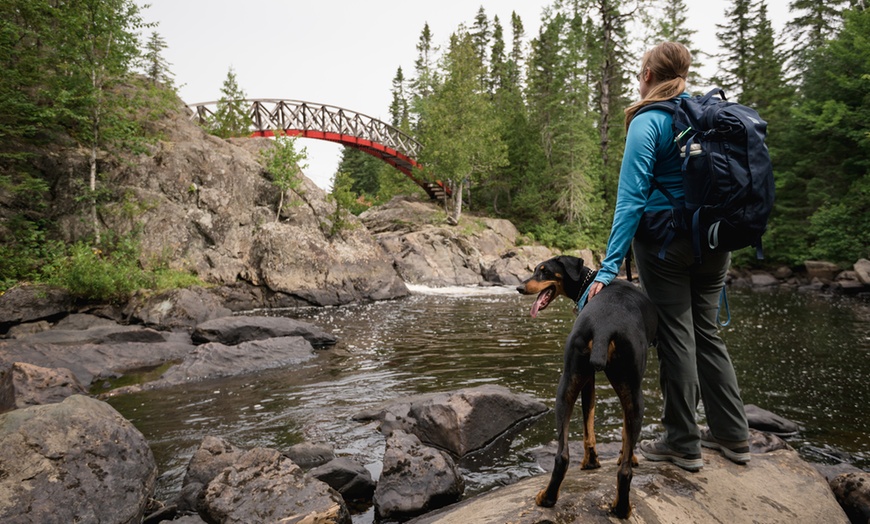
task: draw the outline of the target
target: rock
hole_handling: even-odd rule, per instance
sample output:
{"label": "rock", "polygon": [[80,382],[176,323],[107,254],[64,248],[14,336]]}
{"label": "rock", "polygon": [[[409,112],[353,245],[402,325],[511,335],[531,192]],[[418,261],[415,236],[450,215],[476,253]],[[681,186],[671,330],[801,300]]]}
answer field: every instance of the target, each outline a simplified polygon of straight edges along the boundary
{"label": "rock", "polygon": [[811,280],[817,278],[826,284],[834,279],[841,269],[836,264],[825,261],[805,261],[804,263],[807,273],[807,277]]}
{"label": "rock", "polygon": [[149,497],[153,494],[158,470],[151,450],[141,433],[108,404],[80,395],[74,395],[59,403],[19,409],[0,416],[0,521],[9,523],[38,522],[91,522],[136,523],[141,522]]}
{"label": "rock", "polygon": [[[79,382],[87,388],[95,378],[115,377],[132,370],[152,369],[171,361],[180,361],[195,348],[188,335],[180,333],[165,334],[149,329],[124,327],[128,329],[97,327],[87,330],[53,330],[33,335],[23,339],[0,340],[0,358],[10,362],[22,362],[47,368],[65,368],[71,370]],[[129,340],[151,340],[151,342],[123,342]]]}
{"label": "rock", "polygon": [[792,436],[799,432],[800,426],[796,423],[752,404],[746,404],[744,408],[747,418],[749,427],[763,432],[770,433],[779,436]]}
{"label": "rock", "polygon": [[[805,462],[792,450],[781,450],[766,454],[754,455],[749,466],[739,466],[730,462],[719,453],[703,449],[704,467],[700,472],[690,473],[668,463],[649,462],[641,457],[638,467],[634,468],[631,489],[632,515],[630,521],[637,524],[669,522],[761,522],[768,523],[821,522],[846,524],[848,520],[821,475]],[[533,477],[461,502],[450,507],[412,520],[409,524],[505,524],[525,524],[554,523],[567,524],[616,522],[608,513],[608,506],[616,494],[616,459],[603,460],[600,469],[582,470],[577,466],[569,468],[561,490],[561,497],[554,508],[540,508],[535,505],[534,496],[547,484],[548,476]]]}
{"label": "rock", "polygon": [[304,470],[306,470],[323,465],[335,459],[334,448],[330,444],[304,442],[290,447],[284,454]]}
{"label": "rock", "polygon": [[176,289],[154,294],[139,292],[133,296],[124,309],[124,315],[132,321],[151,326],[155,326],[166,329],[194,328],[198,324],[211,320],[230,316],[232,312],[221,303],[217,296],[199,286],[185,289]]}
{"label": "rock", "polygon": [[529,273],[528,266],[552,256],[547,248],[515,247],[519,234],[514,225],[506,220],[476,217],[465,214],[457,227],[446,225],[442,208],[436,204],[405,197],[396,197],[386,204],[366,211],[359,217],[375,236],[386,251],[392,255],[396,269],[406,283],[433,287],[479,285],[487,282],[514,286]]}
{"label": "rock", "polygon": [[13,375],[15,388],[16,406],[21,409],[33,405],[57,403],[72,395],[87,394],[87,391],[81,384],[70,370],[65,368],[51,369],[18,362],[13,365]]}
{"label": "rock", "polygon": [[207,520],[215,522],[247,524],[285,522],[298,522],[351,524],[350,514],[341,496],[323,482],[305,476],[299,467],[276,450],[264,448],[256,448],[242,454],[234,463],[226,468],[208,484],[202,497],[200,513]]}
{"label": "rock", "polygon": [[54,326],[54,329],[67,331],[74,330],[86,330],[95,327],[104,327],[117,326],[116,322],[110,319],[86,313],[72,313],[57,322]]}
{"label": "rock", "polygon": [[750,278],[752,287],[756,288],[760,288],[776,286],[780,284],[779,280],[773,276],[767,273],[757,272],[752,274]]}
{"label": "rock", "polygon": [[[384,519],[402,519],[436,509],[459,500],[464,490],[464,481],[451,457],[442,451],[423,445],[417,437],[397,429],[388,437],[383,462],[383,471],[375,490],[374,501],[377,514]],[[465,522],[477,522],[473,519]]]}
{"label": "rock", "polygon": [[482,449],[516,425],[523,421],[544,413],[548,409],[545,404],[527,395],[513,393],[503,386],[485,385],[451,392],[420,395],[393,402],[382,408],[357,414],[354,418],[361,421],[381,420],[380,430],[388,436],[395,428],[415,434],[422,442],[448,451],[458,457]]}
{"label": "rock", "polygon": [[10,338],[22,338],[51,329],[51,324],[47,321],[42,320],[34,322],[26,323],[15,325],[9,328],[7,335]]}
{"label": "rock", "polygon": [[161,388],[193,381],[222,377],[239,375],[298,364],[314,357],[314,349],[308,341],[298,336],[290,336],[251,341],[232,346],[214,342],[198,346],[185,357],[181,363],[169,369],[156,381],[143,386],[149,389]]}
{"label": "rock", "polygon": [[373,480],[369,471],[363,466],[348,458],[336,458],[309,471],[307,474],[324,482],[340,493],[346,501],[370,501],[374,493],[376,484]]}
{"label": "rock", "polygon": [[0,414],[17,408],[16,403],[14,382],[13,373],[13,364],[0,362]]}
{"label": "rock", "polygon": [[224,469],[237,460],[243,451],[233,446],[225,440],[217,437],[205,436],[189,461],[182,485],[199,484],[203,486],[208,484]]}
{"label": "rock", "polygon": [[529,277],[538,263],[556,256],[556,252],[544,246],[521,246],[507,251],[494,261],[484,270],[483,275],[486,281],[507,286],[515,286]]}
{"label": "rock", "polygon": [[751,453],[766,453],[782,449],[791,449],[787,442],[779,436],[775,434],[757,430],[750,427],[748,440]]}
{"label": "rock", "polygon": [[854,270],[859,280],[865,285],[870,285],[870,260],[865,259],[861,258],[853,266],[853,270]]}
{"label": "rock", "polygon": [[48,286],[23,284],[14,287],[0,295],[0,334],[5,334],[13,325],[42,320],[55,321],[67,315],[74,305],[74,299],[64,290]]}
{"label": "rock", "polygon": [[776,268],[773,274],[774,277],[780,280],[786,280],[792,277],[794,273],[788,266],[780,266]]}
{"label": "rock", "polygon": [[234,345],[244,342],[279,337],[299,336],[303,337],[315,347],[322,347],[336,344],[337,340],[335,336],[320,329],[312,324],[284,317],[248,316],[234,316],[205,322],[198,325],[192,335],[192,339],[195,343],[216,342],[228,345]]}
{"label": "rock", "polygon": [[840,475],[848,473],[853,473],[862,474],[864,471],[848,463],[829,464],[817,463],[812,463],[811,465],[824,476],[825,480],[829,483],[835,478]]}
{"label": "rock", "polygon": [[870,522],[870,474],[865,472],[857,473],[852,472],[839,475],[829,482],[836,499],[852,523],[865,523]]}

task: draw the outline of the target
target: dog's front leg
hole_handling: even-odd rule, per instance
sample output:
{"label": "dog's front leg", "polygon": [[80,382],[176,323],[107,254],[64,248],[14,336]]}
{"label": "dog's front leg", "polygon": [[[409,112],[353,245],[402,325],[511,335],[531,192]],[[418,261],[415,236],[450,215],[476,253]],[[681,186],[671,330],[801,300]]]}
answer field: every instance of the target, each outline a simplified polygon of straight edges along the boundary
{"label": "dog's front leg", "polygon": [[559,489],[569,464],[570,457],[568,444],[569,434],[569,426],[571,415],[582,385],[579,376],[571,372],[570,368],[566,368],[563,372],[559,385],[556,398],[556,406],[555,410],[557,427],[557,451],[554,464],[554,468],[547,488],[539,492],[536,497],[536,505],[546,507],[552,507],[557,503]]}

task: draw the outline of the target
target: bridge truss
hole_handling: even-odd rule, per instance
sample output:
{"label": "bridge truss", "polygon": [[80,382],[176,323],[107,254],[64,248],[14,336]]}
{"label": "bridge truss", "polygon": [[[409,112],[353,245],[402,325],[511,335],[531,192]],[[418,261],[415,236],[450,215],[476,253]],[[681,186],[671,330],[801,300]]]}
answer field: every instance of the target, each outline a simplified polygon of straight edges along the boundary
{"label": "bridge truss", "polygon": [[[253,99],[239,101],[247,107],[245,114],[250,121],[251,137],[270,137],[280,130],[287,135],[330,141],[361,150],[393,166],[421,187],[432,199],[444,197],[446,189],[441,182],[427,182],[419,178],[421,165],[416,161],[423,146],[412,137],[385,122],[358,112],[330,105],[285,99]],[[213,120],[218,107],[218,102],[206,102],[187,106],[194,112],[191,118],[203,125]]]}

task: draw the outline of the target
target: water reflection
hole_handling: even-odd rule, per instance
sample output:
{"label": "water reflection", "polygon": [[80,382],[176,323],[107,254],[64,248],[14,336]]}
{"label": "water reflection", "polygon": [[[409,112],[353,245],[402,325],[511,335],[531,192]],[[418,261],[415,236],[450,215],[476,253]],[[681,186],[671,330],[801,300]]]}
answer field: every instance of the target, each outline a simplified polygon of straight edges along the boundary
{"label": "water reflection", "polygon": [[[205,434],[220,436],[241,447],[267,446],[281,449],[303,440],[330,442],[338,454],[354,457],[377,475],[385,441],[373,425],[354,422],[351,416],[384,401],[419,392],[441,391],[493,382],[541,398],[551,407],[561,368],[563,343],[573,321],[572,304],[561,299],[535,320],[528,315],[531,300],[508,288],[486,288],[473,290],[444,290],[431,294],[416,294],[402,300],[340,307],[258,312],[307,320],[339,336],[339,344],[297,367],[237,378],[217,380],[113,399],[111,403],[141,430],[152,445],[161,473],[158,498],[167,498],[179,488],[188,459]],[[870,397],[866,383],[870,372],[870,306],[865,302],[786,293],[754,294],[733,289],[730,294],[732,324],[723,331],[739,377],[744,400],[801,423],[804,430],[789,442],[811,461],[832,461],[839,456],[864,469],[870,468],[870,419],[864,413]],[[547,414],[512,440],[502,457],[463,462],[469,494],[540,472],[526,451],[554,438],[553,415]],[[620,405],[603,375],[598,376],[596,422],[599,443],[621,440]],[[649,438],[659,431],[658,420],[661,410],[657,364],[653,351],[644,383],[647,408],[642,438]],[[583,429],[575,419],[572,438],[579,439]]]}

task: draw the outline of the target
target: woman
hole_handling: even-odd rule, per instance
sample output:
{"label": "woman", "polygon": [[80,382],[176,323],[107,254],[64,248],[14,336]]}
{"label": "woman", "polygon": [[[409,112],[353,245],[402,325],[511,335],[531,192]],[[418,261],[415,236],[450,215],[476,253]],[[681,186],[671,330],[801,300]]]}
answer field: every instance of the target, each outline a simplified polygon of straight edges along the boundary
{"label": "woman", "polygon": [[[665,42],[648,51],[643,57],[638,77],[641,100],[626,109],[627,140],[620,175],[615,213],[605,260],[589,291],[589,300],[615,278],[633,237],[634,252],[642,286],[657,308],[659,319],[657,351],[660,363],[660,379],[664,404],[662,421],[665,431],[659,439],[642,441],[639,447],[642,455],[651,461],[669,461],[686,470],[697,471],[703,466],[700,445],[721,450],[726,457],[741,465],[749,461],[748,427],[735,373],[726,348],[717,331],[718,300],[730,262],[730,253],[708,253],[696,264],[690,238],[678,235],[668,244],[664,258],[659,257],[660,243],[650,238],[649,218],[657,212],[671,209],[672,205],[661,191],[651,190],[652,176],[681,203],[683,199],[679,152],[674,141],[671,113],[654,108],[637,115],[641,107],[654,102],[689,96],[684,92],[691,56],[687,49],[679,43]],[[700,430],[694,418],[699,399],[703,399],[709,429]]]}

